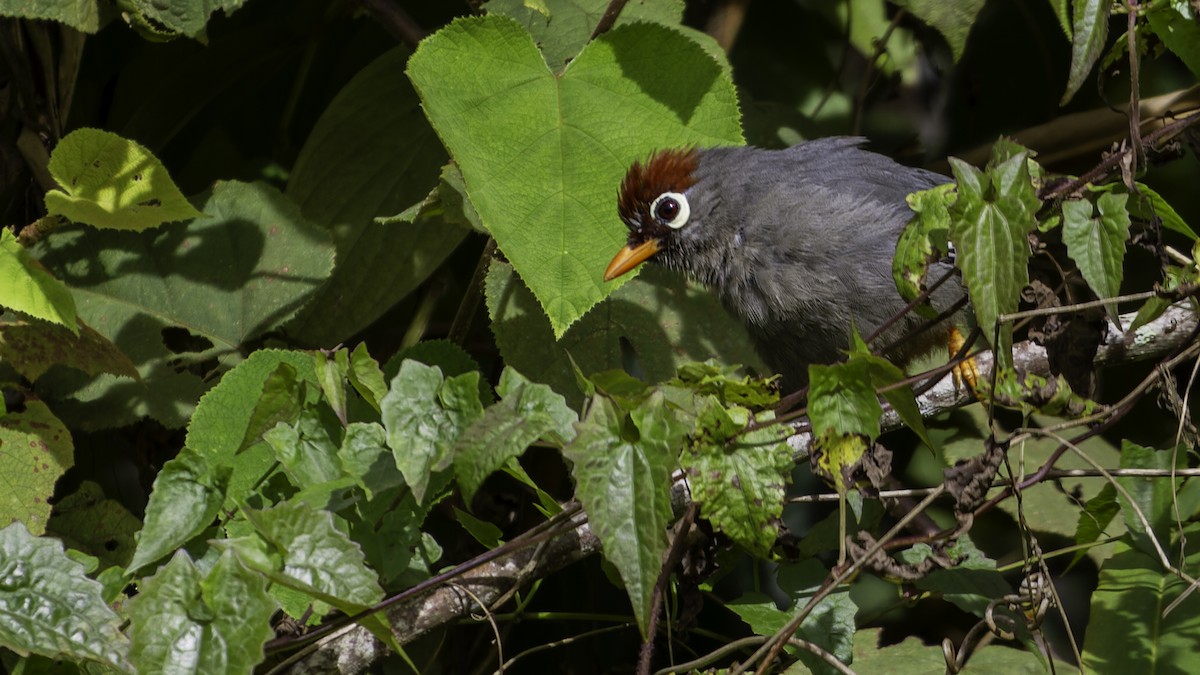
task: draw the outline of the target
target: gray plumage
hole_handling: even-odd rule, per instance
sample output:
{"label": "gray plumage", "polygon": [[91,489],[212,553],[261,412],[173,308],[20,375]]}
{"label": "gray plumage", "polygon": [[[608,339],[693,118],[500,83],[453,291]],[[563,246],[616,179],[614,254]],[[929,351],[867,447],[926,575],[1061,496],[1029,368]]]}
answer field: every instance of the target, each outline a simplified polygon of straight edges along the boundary
{"label": "gray plumage", "polygon": [[[780,151],[743,147],[699,150],[692,185],[683,191],[691,211],[685,226],[666,232],[654,261],[684,272],[717,292],[728,309],[743,321],[765,363],[784,376],[785,387],[794,388],[807,383],[808,364],[836,362],[848,346],[852,320],[864,337],[905,306],[892,279],[891,264],[899,234],[912,214],[905,201],[907,194],[950,181],[937,173],[902,166],[889,158],[862,149],[863,138],[832,138],[811,141]],[[903,362],[944,340],[948,327],[928,332],[893,355]],[[956,278],[935,292],[933,303],[938,312],[948,308],[962,293]],[[912,313],[881,337],[884,346],[920,324],[922,320]],[[937,279],[950,267],[940,263],[931,270],[930,280]],[[640,235],[632,222],[631,243]]]}

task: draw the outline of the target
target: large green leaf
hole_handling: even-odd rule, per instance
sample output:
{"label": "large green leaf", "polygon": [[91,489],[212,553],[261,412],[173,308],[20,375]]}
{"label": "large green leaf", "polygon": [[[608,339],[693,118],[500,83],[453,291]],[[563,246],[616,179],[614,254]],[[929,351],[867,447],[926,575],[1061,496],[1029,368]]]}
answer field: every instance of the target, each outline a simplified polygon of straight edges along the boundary
{"label": "large green leaf", "polygon": [[120,631],[121,619],[101,597],[101,584],[86,577],[82,566],[65,555],[61,543],[53,539],[33,537],[22,523],[16,522],[0,530],[0,645],[20,653],[30,652],[56,658],[89,659],[128,669],[126,658],[127,641]]}
{"label": "large green leaf", "polygon": [[187,200],[176,186],[160,161],[148,150],[139,144],[106,131],[85,128],[76,130],[62,139],[51,154],[48,169],[63,190],[49,190],[45,198],[48,213],[97,227],[127,230],[142,230],[170,222],[194,218],[202,215]]}
{"label": "large green leaf", "polygon": [[44,532],[51,509],[50,499],[54,493],[55,482],[74,464],[74,445],[70,431],[41,400],[25,400],[24,409],[20,411],[10,410],[0,416],[0,522],[22,521],[32,533],[40,535]]}
{"label": "large green leaf", "polygon": [[[1187,583],[1171,573],[1163,570],[1157,558],[1119,543],[1117,553],[1101,567],[1097,590],[1092,594],[1089,620],[1083,647],[1083,662],[1089,672],[1118,673],[1194,672],[1200,668],[1200,652],[1195,648],[1200,641],[1200,595],[1193,593],[1164,617],[1163,610],[1189,587]],[[1183,569],[1195,569],[1200,562],[1197,544],[1200,540],[1200,528],[1193,522],[1186,528],[1187,558],[1180,564]]]}
{"label": "large green leaf", "polygon": [[[487,14],[511,16],[526,28],[538,46],[550,68],[557,73],[571,61],[585,45],[599,20],[609,5],[609,0],[545,0],[544,11],[531,7],[529,0],[492,0],[485,5]],[[616,26],[635,21],[651,21],[669,25],[678,25],[682,17],[684,6],[683,0],[635,0],[624,5]]]}
{"label": "large green leaf", "polygon": [[[647,630],[652,592],[660,571],[667,546],[666,529],[670,521],[669,475],[675,463],[676,446],[682,439],[684,431],[660,393],[654,393],[629,417],[608,398],[596,397],[585,420],[578,423],[577,437],[563,452],[574,464],[573,473],[576,483],[576,494],[586,510],[591,526],[603,545],[605,558],[616,566],[624,583],[643,635]],[[626,428],[627,420],[636,431],[632,439]]]}
{"label": "large green leaf", "polygon": [[581,400],[572,362],[587,374],[626,367],[652,383],[670,378],[683,363],[717,357],[725,363],[756,365],[760,364],[743,327],[727,313],[715,295],[689,282],[681,275],[652,266],[591,311],[557,340],[531,292],[505,263],[492,262],[485,283],[487,305],[498,344],[506,362],[532,380],[547,383],[574,405]]}
{"label": "large green leaf", "polygon": [[52,368],[39,383],[50,395],[74,399],[62,405],[63,417],[76,417],[83,428],[118,426],[148,414],[170,427],[182,427],[201,393],[211,385],[185,366],[211,359],[218,370],[237,363],[246,344],[287,321],[326,279],[332,268],[333,247],[326,232],[303,219],[294,203],[266,184],[218,183],[204,204],[205,215],[182,226],[140,232],[96,231],[79,228],[56,233],[41,244],[42,261],[71,286],[82,319],[116,344],[136,365],[145,383],[131,382],[104,375],[94,379]]}
{"label": "large green leaf", "polygon": [[727,71],[697,44],[677,31],[655,24],[638,24],[617,28],[589,44],[558,78],[548,68],[529,34],[510,18],[486,17],[460,19],[425,40],[410,61],[408,72],[434,126],[462,171],[470,198],[487,229],[542,305],[557,337],[619,284],[606,284],[601,277],[609,259],[625,242],[625,230],[615,215],[613,192],[630,162],[661,146],[741,144],[736,95]]}
{"label": "large green leaf", "polygon": [[289,325],[289,331],[308,344],[331,347],[369,325],[430,275],[465,237],[468,230],[435,220],[409,224],[377,225],[372,218],[394,214],[421,200],[437,182],[446,155],[425,118],[410,83],[401,74],[410,52],[397,47],[365,67],[333,100],[318,121],[298,157],[287,187],[287,194],[299,205],[306,217],[331,231],[337,247],[337,269],[308,308]]}

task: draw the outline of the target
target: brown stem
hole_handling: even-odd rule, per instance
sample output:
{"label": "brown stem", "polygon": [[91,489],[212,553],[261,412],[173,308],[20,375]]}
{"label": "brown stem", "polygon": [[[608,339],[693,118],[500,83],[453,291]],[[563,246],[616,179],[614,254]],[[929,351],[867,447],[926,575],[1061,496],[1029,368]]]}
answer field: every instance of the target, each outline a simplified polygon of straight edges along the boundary
{"label": "brown stem", "polygon": [[612,28],[628,0],[611,0],[604,13],[589,37],[589,41],[595,39]]}

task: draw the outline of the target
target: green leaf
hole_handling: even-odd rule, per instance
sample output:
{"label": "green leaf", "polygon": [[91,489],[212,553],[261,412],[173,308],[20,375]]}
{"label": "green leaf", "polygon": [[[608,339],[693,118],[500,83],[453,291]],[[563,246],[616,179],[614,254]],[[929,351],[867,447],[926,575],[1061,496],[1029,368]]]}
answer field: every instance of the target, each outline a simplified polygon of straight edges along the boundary
{"label": "green leaf", "polygon": [[371,501],[360,501],[353,506],[352,517],[348,517],[351,538],[362,547],[367,563],[378,572],[381,582],[388,588],[402,587],[414,584],[429,577],[431,565],[441,557],[441,550],[434,539],[420,529],[428,513],[429,505],[419,505],[406,487],[400,486],[378,492]]}
{"label": "green leaf", "polygon": [[1157,219],[1163,227],[1181,234],[1194,241],[1198,238],[1196,233],[1179,214],[1159,193],[1140,182],[1136,184],[1138,191],[1129,207],[1130,215],[1149,222]]}
{"label": "green leaf", "polygon": [[475,371],[444,379],[440,369],[409,360],[403,363],[398,374],[391,380],[389,392],[381,399],[382,419],[396,464],[419,503],[424,503],[431,475],[448,467],[453,460],[452,449],[459,436],[483,411],[478,394],[479,373]]}
{"label": "green leaf", "polygon": [[778,388],[772,384],[775,379],[761,379],[737,374],[738,366],[721,366],[714,358],[702,363],[696,362],[685,363],[678,368],[676,377],[667,383],[694,390],[697,394],[716,396],[723,404],[743,406],[752,409],[766,409],[775,405],[779,400]]}
{"label": "green leaf", "polygon": [[21,521],[35,536],[43,533],[51,511],[50,501],[57,481],[74,463],[74,444],[70,431],[41,400],[27,399],[21,412],[10,410],[0,417],[0,522]]}
{"label": "green leaf", "polygon": [[358,344],[350,355],[349,370],[347,374],[351,384],[367,403],[378,412],[380,408],[379,401],[386,394],[387,386],[383,372],[378,362],[373,359],[368,352],[364,341]]}
{"label": "green leaf", "polygon": [[119,4],[126,13],[135,15],[143,23],[154,30],[154,35],[168,38],[180,35],[198,38],[202,36],[208,19],[220,8],[227,17],[244,4],[245,0],[173,0],[166,2],[151,0],[119,0]]}
{"label": "green leaf", "polygon": [[96,556],[102,569],[117,566],[125,568],[135,549],[135,535],[142,527],[142,522],[118,501],[106,498],[100,485],[92,481],[84,481],[76,492],[64,497],[55,504],[46,528],[47,535],[60,539],[68,549],[72,549]]}
{"label": "green leaf", "polygon": [[250,673],[264,658],[263,645],[275,635],[269,622],[277,603],[266,593],[267,580],[243,566],[231,552],[224,553],[206,576],[195,566],[185,552],[180,551],[153,576],[143,581],[139,594],[129,601],[131,658],[139,672],[178,673]]}
{"label": "green leaf", "polygon": [[542,438],[561,446],[574,438],[573,424],[579,417],[568,407],[563,397],[553,392],[548,385],[531,383],[512,368],[505,368],[497,388],[501,398],[500,402],[487,408],[458,438],[453,451],[455,473],[466,503],[470,504],[476,492],[485,479],[511,459],[522,454],[530,444]]}
{"label": "green leaf", "polygon": [[[1168,292],[1175,291],[1187,284],[1193,284],[1200,281],[1200,272],[1194,264],[1186,267],[1174,265],[1167,265],[1163,271],[1163,280],[1160,284],[1162,290]],[[1172,303],[1170,299],[1156,296],[1149,299],[1139,308],[1134,320],[1127,331],[1132,332],[1136,330],[1161,316]]]}
{"label": "green leaf", "polygon": [[[886,359],[872,354],[855,328],[852,333],[852,341],[850,355],[852,360],[860,360],[865,364],[872,387],[879,390],[906,379],[906,375],[900,368]],[[886,390],[881,394],[905,424],[932,450],[936,450],[927,432],[924,421],[911,386]]]}
{"label": "green leaf", "polygon": [[486,230],[483,226],[466,192],[466,187],[458,166],[452,162],[442,168],[437,187],[420,201],[393,216],[375,218],[374,222],[382,225],[413,224],[422,223],[435,218],[440,218],[444,223],[465,226],[477,232],[486,234]]}
{"label": "green leaf", "polygon": [[[942,645],[926,645],[920,638],[909,637],[897,644],[883,645],[881,628],[871,628],[855,632],[853,667],[857,673],[887,673],[891,675],[926,675],[933,672],[942,672],[947,667]],[[989,644],[971,652],[965,673],[1016,675],[1041,675],[1047,672],[1047,667],[1038,655],[1003,645]],[[1070,672],[1074,667],[1056,661],[1057,673]]]}
{"label": "green leaf", "polygon": [[1185,2],[1163,2],[1144,14],[1155,34],[1169,50],[1175,54],[1191,71],[1194,77],[1200,78],[1200,14],[1194,6],[1190,6]]}
{"label": "green leaf", "polygon": [[563,451],[572,462],[577,496],[587,512],[590,524],[603,546],[605,558],[616,567],[629,595],[635,616],[643,633],[647,630],[651,595],[659,574],[667,544],[666,530],[671,517],[669,476],[675,462],[675,443],[682,439],[682,429],[674,429],[675,419],[665,406],[661,392],[647,399],[638,416],[643,424],[629,423],[629,417],[607,398],[596,397],[585,419],[578,423],[576,438]]}
{"label": "green leaf", "polygon": [[[1129,235],[1130,219],[1126,207],[1127,195],[1109,192],[1100,195],[1097,201],[1099,217],[1094,217],[1092,201],[1087,200],[1069,201],[1062,203],[1063,217],[1063,239],[1070,257],[1077,263],[1084,278],[1095,293],[1102,299],[1112,298],[1119,295],[1123,276],[1123,262]],[[1108,310],[1111,316],[1116,316],[1115,305]]]}
{"label": "green leaf", "polygon": [[270,556],[279,558],[279,565],[265,566],[263,559],[242,558],[246,564],[266,574],[274,581],[314,596],[349,613],[354,613],[379,601],[384,596],[376,574],[366,567],[362,549],[335,525],[332,514],[327,511],[316,510],[304,503],[284,503],[267,510],[244,509],[244,513],[266,544]]}
{"label": "green leaf", "polygon": [[9,364],[21,375],[34,382],[53,365],[62,365],[79,370],[92,376],[105,373],[136,379],[141,378],[134,364],[109,340],[85,323],[76,335],[64,326],[38,321],[25,320],[12,313],[0,314],[0,359]]}
{"label": "green leaf", "polygon": [[946,2],[942,0],[896,0],[897,5],[908,10],[922,21],[938,30],[950,45],[955,62],[962,58],[968,35],[980,11],[985,4],[984,0],[961,0],[954,2]]}
{"label": "green leaf", "polygon": [[[966,535],[947,549],[946,554],[958,562],[951,568],[935,569],[925,577],[915,582],[916,588],[934,593],[967,612],[983,618],[991,601],[1012,593],[1013,589],[996,568],[996,562],[981,552]],[[920,543],[901,553],[899,557],[906,564],[916,564],[932,555],[932,549],[926,544]]]}
{"label": "green leaf", "polygon": [[213,466],[233,466],[227,491],[226,508],[232,508],[251,493],[275,464],[274,454],[265,443],[243,450],[244,441],[252,432],[265,384],[282,363],[286,363],[295,370],[301,381],[317,385],[311,354],[294,351],[258,350],[235,368],[224,375],[219,383],[201,399],[189,425],[185,443]]}
{"label": "green leaf", "polygon": [[557,337],[619,284],[604,284],[602,274],[610,256],[624,244],[626,232],[613,213],[613,191],[630,162],[658,146],[741,144],[736,95],[728,74],[699,45],[675,30],[652,24],[635,24],[615,29],[588,44],[558,78],[551,73],[529,34],[513,20],[501,17],[461,18],[422,42],[407,68],[430,120],[461,169],[471,199],[484,224],[541,304]]}
{"label": "green leaf", "polygon": [[649,382],[662,382],[672,377],[680,365],[718,355],[723,362],[755,365],[759,363],[743,326],[728,314],[716,296],[671,271],[655,267],[645,269],[640,276],[616,291],[612,297],[583,317],[558,340],[532,294],[505,263],[493,262],[485,280],[486,296],[492,327],[505,362],[532,380],[548,384],[575,406],[582,400],[572,361],[586,374],[628,367]]}
{"label": "green leaf", "polygon": [[[953,184],[948,183],[911,194],[905,199],[915,215],[899,236],[893,261],[893,276],[898,290],[904,299],[911,301],[920,295],[927,287],[928,266],[942,258],[948,251],[947,237],[950,225],[949,207],[953,204],[956,198]],[[926,302],[916,308],[923,315],[933,319],[937,314],[930,303]]]}
{"label": "green leaf", "polygon": [[830,431],[838,434],[859,435],[875,439],[880,433],[879,419],[883,411],[871,382],[867,363],[861,359],[832,365],[810,365],[809,414],[815,436]]}
{"label": "green leaf", "polygon": [[[1090,617],[1083,647],[1083,664],[1091,672],[1190,672],[1200,667],[1200,655],[1194,647],[1200,639],[1200,595],[1193,593],[1169,614],[1162,616],[1165,607],[1180,596],[1188,584],[1170,572],[1162,570],[1158,558],[1119,543],[1117,551],[1101,568],[1097,587],[1091,597]],[[1200,539],[1200,528],[1192,522],[1184,530],[1187,544],[1186,560],[1179,563],[1183,569],[1195,569],[1200,563],[1197,544]]]}
{"label": "green leaf", "polygon": [[[347,427],[341,446],[336,452],[344,474],[355,479],[366,492],[368,499],[373,498],[373,493],[403,483],[402,477],[394,468],[394,462],[386,445],[386,433],[383,427],[377,423],[352,422]],[[387,453],[386,466],[376,466],[382,459]]]}
{"label": "green leaf", "polygon": [[[255,403],[242,440],[237,449],[243,451],[265,440],[264,435],[280,423],[291,425],[298,419],[301,413],[304,396],[301,392],[301,387],[296,368],[285,361],[281,361],[263,382],[260,395]],[[315,375],[316,362],[314,359],[313,370]]]}
{"label": "green leaf", "polygon": [[[829,573],[818,561],[810,560],[797,564],[780,565],[777,572],[779,586],[789,597],[789,606],[780,611],[773,600],[757,593],[748,593],[727,605],[759,635],[772,635],[781,630],[818,590]],[[853,644],[855,607],[846,586],[824,598],[807,616],[796,633],[798,637],[820,646],[844,663],[850,661]],[[799,658],[811,672],[821,674],[838,672],[809,651],[789,647],[788,651]]]}
{"label": "green leaf", "polygon": [[[529,31],[550,69],[557,73],[571,61],[585,45],[608,4],[608,0],[544,0],[546,11],[530,6],[530,0],[491,0],[484,5],[488,14],[512,17]],[[636,21],[656,22],[666,25],[679,25],[684,8],[683,0],[643,0],[627,4],[618,18],[617,26]]]}
{"label": "green leaf", "polygon": [[[1104,534],[1119,512],[1120,508],[1117,499],[1117,492],[1111,483],[1106,483],[1099,493],[1087,501],[1079,515],[1075,536],[1076,545],[1085,545],[1095,543]],[[1087,549],[1080,549],[1072,559],[1071,566],[1075,564],[1087,554]]]}
{"label": "green leaf", "polygon": [[211,462],[193,448],[185,447],[176,457],[165,464],[155,480],[146,509],[145,524],[139,536],[135,553],[128,566],[129,571],[133,572],[160,559],[180,547],[212,525],[224,501],[231,469]]}
{"label": "green leaf", "polygon": [[63,190],[50,190],[45,197],[47,212],[96,227],[138,231],[159,226],[164,223],[192,219],[202,215],[187,200],[173,182],[162,163],[148,150],[137,143],[106,131],[83,128],[72,132],[59,141],[50,156],[48,170]]}
{"label": "green leaf", "polygon": [[16,310],[33,317],[64,326],[77,336],[76,305],[67,286],[50,274],[41,264],[34,260],[8,229],[4,228],[0,232],[0,306]]}
{"label": "green leaf", "polygon": [[379,226],[373,222],[374,217],[396,213],[424,197],[437,180],[439,168],[446,163],[446,155],[421,111],[420,104],[409,82],[401,75],[410,54],[406,48],[398,47],[384,54],[361,70],[337,95],[319,119],[296,160],[286,192],[300,206],[306,217],[330,231],[337,248],[337,266],[328,283],[319,291],[310,306],[289,325],[289,331],[308,344],[332,347],[368,326],[425,280],[465,238],[467,230],[438,221],[399,226]]}
{"label": "green leaf", "polygon": [[1070,10],[1071,0],[1050,0],[1051,7],[1068,41],[1072,40],[1073,36],[1073,30],[1070,17]]}
{"label": "green leaf", "polygon": [[35,653],[54,658],[89,659],[127,670],[131,669],[125,657],[129,643],[120,631],[121,619],[101,597],[101,584],[84,576],[83,566],[67,557],[59,541],[32,536],[22,523],[16,522],[0,529],[0,610],[0,645],[21,654]]}
{"label": "green leaf", "polygon": [[296,206],[274,189],[262,184],[218,182],[204,206],[205,215],[184,226],[141,232],[66,230],[42,241],[42,261],[72,287],[81,318],[115,343],[136,365],[145,383],[133,383],[108,376],[90,379],[75,373],[53,370],[44,375],[38,386],[54,397],[70,398],[62,407],[64,417],[78,419],[84,428],[120,426],[149,415],[171,428],[183,427],[201,393],[211,385],[189,366],[215,358],[218,370],[236,364],[244,347],[290,318],[324,281],[332,269],[332,246],[326,233],[302,218]]}
{"label": "green leaf", "polygon": [[[479,364],[460,346],[448,340],[438,339],[422,341],[399,352],[390,357],[383,366],[384,379],[390,381],[398,373],[403,362],[410,359],[431,366],[438,366],[447,377],[480,370]],[[492,395],[486,383],[481,386],[488,391],[488,396]]]}
{"label": "green leaf", "polygon": [[[951,220],[950,238],[957,244],[957,263],[969,292],[979,325],[989,343],[993,341],[993,331],[999,316],[1016,311],[1021,290],[1028,282],[1027,263],[1030,253],[1027,237],[1036,225],[1035,215],[1040,203],[1030,180],[1026,153],[1022,152],[1003,161],[985,173],[956,158],[950,160],[957,183],[958,198],[950,208]],[[1011,325],[1002,326],[999,345],[992,345],[1003,361],[1010,356],[1008,350],[1011,340]]]}
{"label": "green leaf", "polygon": [[[1156,549],[1149,538],[1154,536],[1164,549],[1168,549],[1175,517],[1173,509],[1175,491],[1179,486],[1180,481],[1157,477],[1120,476],[1116,479],[1132,499],[1132,504],[1125,494],[1118,493],[1117,497],[1133,546],[1144,553],[1157,556]],[[1138,445],[1128,440],[1123,440],[1121,450],[1120,469],[1141,469],[1170,470],[1173,452],[1169,449],[1159,450]],[[1153,528],[1148,532],[1146,526],[1133,510],[1135,504]],[[1178,460],[1183,462],[1185,454],[1182,450],[1178,453]]]}
{"label": "green leaf", "polygon": [[791,449],[786,440],[789,430],[786,425],[770,425],[748,433],[740,434],[750,419],[747,410],[736,408],[728,410],[715,397],[707,397],[690,444],[679,460],[689,477],[693,500],[701,505],[704,517],[735,542],[758,557],[767,557],[777,538],[786,487],[792,471]]}
{"label": "green leaf", "polygon": [[453,511],[458,522],[477,542],[489,550],[495,548],[504,543],[502,538],[503,534],[499,527],[490,522],[479,519],[469,513],[454,506]]}
{"label": "green leaf", "polygon": [[93,0],[39,0],[35,2],[28,2],[24,0],[4,0],[0,5],[0,12],[5,16],[21,18],[57,21],[84,33],[95,34],[110,17],[104,5]]}
{"label": "green leaf", "polygon": [[1108,22],[1112,0],[1073,0],[1072,59],[1065,92],[1059,104],[1064,106],[1080,88],[1104,48],[1107,36]]}
{"label": "green leaf", "polygon": [[304,489],[335,480],[343,476],[343,471],[338,455],[339,443],[331,434],[317,407],[305,407],[294,425],[281,422],[264,434],[263,439],[270,445],[283,469],[296,487]]}
{"label": "green leaf", "polygon": [[331,407],[343,426],[347,423],[347,407],[346,384],[349,368],[349,352],[344,349],[338,349],[330,355],[320,352],[313,353],[314,367],[326,403]]}

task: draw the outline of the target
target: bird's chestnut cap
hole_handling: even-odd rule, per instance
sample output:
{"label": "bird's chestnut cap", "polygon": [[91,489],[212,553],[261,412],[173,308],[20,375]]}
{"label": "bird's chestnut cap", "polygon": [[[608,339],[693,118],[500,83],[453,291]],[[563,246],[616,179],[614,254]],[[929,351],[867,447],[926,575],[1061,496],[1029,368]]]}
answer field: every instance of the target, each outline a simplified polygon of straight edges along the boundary
{"label": "bird's chestnut cap", "polygon": [[618,213],[630,231],[627,245],[616,254],[605,271],[604,280],[610,281],[630,271],[660,251],[668,234],[682,224],[678,220],[680,209],[684,210],[682,216],[686,221],[687,201],[681,195],[696,182],[695,173],[700,159],[696,148],[658,150],[644,162],[634,162],[628,170],[618,190]]}

